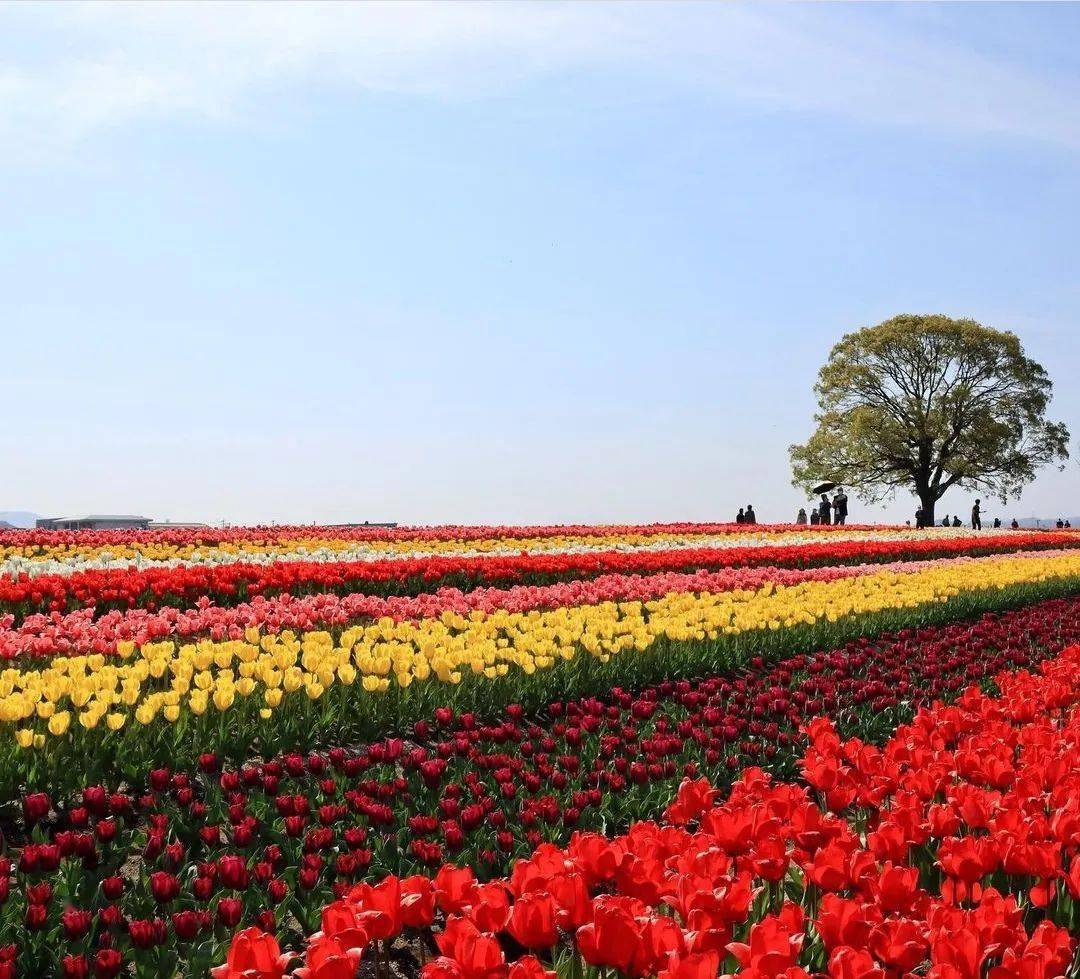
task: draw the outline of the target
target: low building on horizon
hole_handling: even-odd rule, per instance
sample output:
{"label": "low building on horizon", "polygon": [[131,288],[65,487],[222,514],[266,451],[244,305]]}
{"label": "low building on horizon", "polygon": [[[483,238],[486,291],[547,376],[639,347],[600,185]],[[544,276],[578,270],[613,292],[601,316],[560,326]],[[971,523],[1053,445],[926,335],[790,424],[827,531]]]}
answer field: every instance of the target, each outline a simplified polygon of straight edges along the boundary
{"label": "low building on horizon", "polygon": [[163,520],[165,521],[151,521],[148,525],[148,529],[154,530],[171,529],[207,529],[211,526],[204,522],[192,522]]}
{"label": "low building on horizon", "polygon": [[151,518],[134,515],[88,515],[77,517],[65,517],[39,518],[36,522],[37,529],[62,530],[97,530],[120,529],[147,529],[151,524]]}
{"label": "low building on horizon", "polygon": [[356,522],[336,523],[321,525],[330,528],[364,528],[387,529],[392,529],[398,526],[398,522],[375,522],[365,521],[363,522]]}

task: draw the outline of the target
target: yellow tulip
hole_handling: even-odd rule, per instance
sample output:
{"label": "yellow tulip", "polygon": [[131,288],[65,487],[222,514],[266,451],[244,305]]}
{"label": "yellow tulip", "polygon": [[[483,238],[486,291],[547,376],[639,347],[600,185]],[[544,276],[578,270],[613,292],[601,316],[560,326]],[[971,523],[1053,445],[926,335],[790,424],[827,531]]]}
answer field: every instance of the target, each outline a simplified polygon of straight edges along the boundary
{"label": "yellow tulip", "polygon": [[284,689],[288,692],[295,692],[303,683],[303,672],[294,666],[285,670],[283,678],[283,683]]}
{"label": "yellow tulip", "polygon": [[55,736],[61,736],[66,733],[70,725],[71,717],[69,711],[62,711],[53,714],[49,719],[47,727],[50,733]]}
{"label": "yellow tulip", "polygon": [[149,703],[143,703],[135,710],[135,718],[138,723],[144,726],[150,724],[155,718],[157,712]]}

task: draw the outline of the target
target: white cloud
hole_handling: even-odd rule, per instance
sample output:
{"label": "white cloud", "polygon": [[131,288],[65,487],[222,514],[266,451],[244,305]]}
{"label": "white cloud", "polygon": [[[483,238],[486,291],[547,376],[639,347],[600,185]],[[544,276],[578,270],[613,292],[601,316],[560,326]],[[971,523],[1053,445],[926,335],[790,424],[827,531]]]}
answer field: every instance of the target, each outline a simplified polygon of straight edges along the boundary
{"label": "white cloud", "polygon": [[583,70],[612,69],[659,82],[703,88],[722,97],[800,111],[822,112],[878,124],[911,126],[957,134],[989,134],[1080,147],[1080,91],[1075,78],[1048,80],[1029,68],[994,61],[954,41],[931,40],[916,24],[870,16],[861,8],[690,4],[532,3],[202,4],[177,3],[10,5],[0,8],[0,144],[24,146],[82,137],[101,129],[146,120],[177,118],[261,118],[273,111],[275,97],[297,90],[390,91],[445,98],[473,98],[499,94],[530,79]]}

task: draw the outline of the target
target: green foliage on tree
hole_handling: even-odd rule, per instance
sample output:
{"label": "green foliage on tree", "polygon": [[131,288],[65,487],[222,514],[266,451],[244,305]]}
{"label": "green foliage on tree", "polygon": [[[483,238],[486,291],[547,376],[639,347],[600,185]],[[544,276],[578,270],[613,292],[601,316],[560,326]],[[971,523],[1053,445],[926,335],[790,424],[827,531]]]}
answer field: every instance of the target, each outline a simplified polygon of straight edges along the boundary
{"label": "green foliage on tree", "polygon": [[902,488],[910,490],[920,501],[928,521],[933,521],[935,503],[953,486],[1006,500],[1034,478],[1038,467],[1067,460],[1069,434],[1064,424],[1046,419],[1053,386],[1044,368],[1027,356],[1015,334],[986,327],[970,319],[953,319],[940,315],[902,315],[844,336],[833,348],[814,385],[819,405],[815,418],[817,428],[804,444],[790,446],[794,485],[807,489],[817,482],[829,479],[853,488],[865,502],[877,502]]}

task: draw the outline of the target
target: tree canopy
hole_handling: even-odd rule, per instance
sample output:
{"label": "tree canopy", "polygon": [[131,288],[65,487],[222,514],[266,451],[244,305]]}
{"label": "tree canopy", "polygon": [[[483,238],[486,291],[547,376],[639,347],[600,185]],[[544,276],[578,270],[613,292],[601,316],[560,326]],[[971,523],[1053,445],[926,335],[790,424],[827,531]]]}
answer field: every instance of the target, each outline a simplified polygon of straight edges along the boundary
{"label": "tree canopy", "polygon": [[1028,357],[1015,334],[989,328],[969,319],[954,319],[941,315],[902,315],[846,335],[834,346],[814,385],[818,401],[815,431],[804,444],[790,446],[794,485],[809,489],[816,481],[831,480],[851,487],[867,502],[879,501],[903,487],[918,497],[929,522],[934,519],[934,505],[953,485],[1006,500],[1034,478],[1038,467],[1067,460],[1069,434],[1065,425],[1045,418],[1053,386],[1044,367]]}

